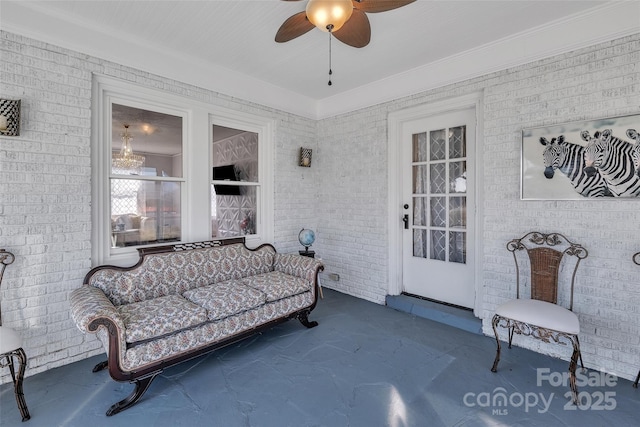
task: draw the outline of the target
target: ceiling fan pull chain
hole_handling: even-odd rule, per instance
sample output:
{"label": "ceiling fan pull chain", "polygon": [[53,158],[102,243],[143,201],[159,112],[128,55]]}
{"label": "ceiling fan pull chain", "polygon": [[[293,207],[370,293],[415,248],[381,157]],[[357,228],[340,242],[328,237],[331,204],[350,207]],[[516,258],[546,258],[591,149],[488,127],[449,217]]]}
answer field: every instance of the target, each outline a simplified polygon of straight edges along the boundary
{"label": "ceiling fan pull chain", "polygon": [[333,25],[329,24],[327,27],[329,35],[329,78],[328,85],[331,86],[332,84],[331,78],[332,74],[332,57],[331,42]]}

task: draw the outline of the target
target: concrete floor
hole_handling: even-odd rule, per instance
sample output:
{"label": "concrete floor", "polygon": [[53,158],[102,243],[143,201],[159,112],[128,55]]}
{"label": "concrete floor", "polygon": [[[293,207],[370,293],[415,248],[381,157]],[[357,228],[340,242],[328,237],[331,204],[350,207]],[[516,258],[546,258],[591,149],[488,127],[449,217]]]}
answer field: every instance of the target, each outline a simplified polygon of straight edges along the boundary
{"label": "concrete floor", "polygon": [[297,321],[291,321],[241,343],[169,369],[156,379],[137,405],[113,417],[106,417],[105,412],[111,404],[127,396],[133,387],[129,384],[113,382],[106,371],[92,373],[91,368],[105,357],[99,356],[26,378],[24,388],[32,419],[21,424],[11,385],[0,386],[0,426],[77,426],[81,427],[158,426],[282,427],[325,426],[333,427],[482,426],[639,426],[640,390],[632,388],[631,382],[613,377],[579,388],[585,403],[578,409],[570,403],[569,387],[553,381],[567,370],[568,363],[519,348],[504,349],[498,373],[489,372],[495,353],[494,339],[325,289],[324,296],[309,318],[320,322],[318,327],[308,330]]}

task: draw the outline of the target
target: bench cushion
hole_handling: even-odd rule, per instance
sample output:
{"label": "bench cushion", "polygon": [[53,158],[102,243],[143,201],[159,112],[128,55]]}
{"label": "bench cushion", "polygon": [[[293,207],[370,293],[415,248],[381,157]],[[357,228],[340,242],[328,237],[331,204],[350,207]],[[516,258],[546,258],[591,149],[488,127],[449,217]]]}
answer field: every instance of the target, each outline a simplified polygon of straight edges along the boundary
{"label": "bench cushion", "polygon": [[576,335],[580,333],[580,326],[578,317],[576,314],[561,306],[543,301],[531,299],[515,299],[507,302],[499,306],[496,310],[496,314],[503,317],[508,318],[544,328]]}
{"label": "bench cushion", "polygon": [[249,277],[242,279],[242,283],[250,287],[265,293],[267,302],[271,302],[302,293],[311,289],[311,284],[306,280],[278,271],[267,273]]}
{"label": "bench cushion", "polygon": [[133,343],[165,335],[197,325],[207,321],[207,314],[206,310],[178,295],[170,295],[139,302],[122,305],[116,308],[122,317],[126,331],[126,343]]}
{"label": "bench cushion", "polygon": [[243,285],[240,281],[232,280],[201,287],[190,290],[183,294],[184,297],[207,310],[209,320],[218,320],[259,306],[265,303],[266,299],[264,293],[256,289]]}

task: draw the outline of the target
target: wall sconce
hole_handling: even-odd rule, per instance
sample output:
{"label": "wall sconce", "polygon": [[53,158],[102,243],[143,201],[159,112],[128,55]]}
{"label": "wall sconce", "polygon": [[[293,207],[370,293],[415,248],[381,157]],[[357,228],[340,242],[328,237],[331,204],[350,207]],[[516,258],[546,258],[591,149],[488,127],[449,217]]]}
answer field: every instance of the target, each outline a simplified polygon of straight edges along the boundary
{"label": "wall sconce", "polygon": [[304,167],[309,167],[311,166],[312,154],[312,149],[305,148],[301,147],[300,150],[299,162],[299,166]]}
{"label": "wall sconce", "polygon": [[19,136],[20,124],[20,100],[16,100],[0,99],[0,135],[9,136]]}

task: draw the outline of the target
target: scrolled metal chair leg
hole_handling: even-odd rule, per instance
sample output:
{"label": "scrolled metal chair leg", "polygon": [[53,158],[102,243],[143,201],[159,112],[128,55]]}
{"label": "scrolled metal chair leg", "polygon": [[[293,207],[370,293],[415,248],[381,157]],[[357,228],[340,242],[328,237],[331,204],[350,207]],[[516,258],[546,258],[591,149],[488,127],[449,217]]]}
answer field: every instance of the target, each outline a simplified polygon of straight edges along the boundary
{"label": "scrolled metal chair leg", "polygon": [[497,326],[500,320],[500,315],[499,317],[496,313],[493,318],[492,321],[492,325],[497,345],[496,354],[493,365],[491,369],[492,372],[497,372],[497,367],[500,360],[501,346],[497,330]]}
{"label": "scrolled metal chair leg", "polygon": [[[6,354],[6,356],[11,375],[14,385],[14,391],[18,407],[22,417],[23,422],[30,419],[30,414],[25,399],[23,389],[23,381],[26,368],[27,360],[26,354],[22,348],[19,348],[10,353]],[[18,359],[19,365],[17,375],[16,375],[13,358],[15,357]]]}
{"label": "scrolled metal chair leg", "polygon": [[[583,372],[585,372],[585,369],[582,357],[581,351],[580,350],[579,356],[580,364]],[[578,347],[579,349],[580,347],[579,340],[577,334],[575,337]]]}
{"label": "scrolled metal chair leg", "polygon": [[515,330],[515,326],[509,319],[507,324],[508,334],[508,348],[511,349],[512,347],[512,343]]}
{"label": "scrolled metal chair leg", "polygon": [[581,358],[581,353],[577,336],[576,339],[572,339],[571,341],[573,345],[573,351],[569,365],[570,383],[571,393],[572,391],[573,402],[576,406],[580,406],[579,396],[577,388],[576,379],[576,370],[577,366],[578,358]]}
{"label": "scrolled metal chair leg", "polygon": [[638,384],[640,380],[640,369],[633,384],[634,389],[635,388],[638,388]]}

